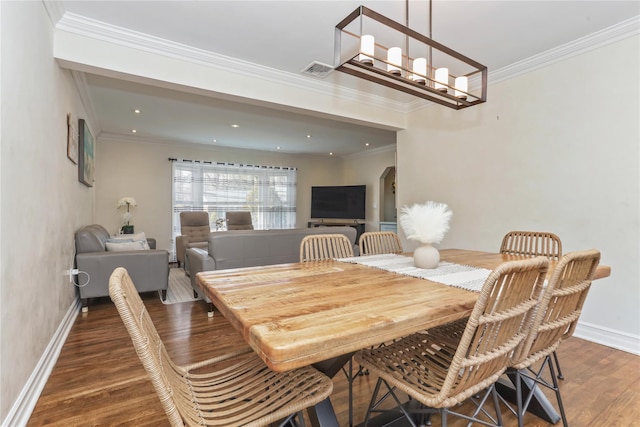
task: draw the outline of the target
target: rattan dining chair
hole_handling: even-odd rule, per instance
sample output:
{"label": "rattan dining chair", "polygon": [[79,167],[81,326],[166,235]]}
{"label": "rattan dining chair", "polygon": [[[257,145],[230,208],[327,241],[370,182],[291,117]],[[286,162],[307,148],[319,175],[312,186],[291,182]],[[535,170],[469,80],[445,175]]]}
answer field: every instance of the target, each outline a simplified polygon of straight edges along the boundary
{"label": "rattan dining chair", "polygon": [[402,246],[399,237],[395,232],[389,231],[374,231],[372,232],[366,232],[361,235],[359,241],[359,247],[360,255],[394,254],[399,254],[403,252]]}
{"label": "rattan dining chair", "polygon": [[319,234],[315,235],[307,235],[302,239],[300,247],[300,262],[319,261],[341,258],[353,257],[354,255],[352,244],[348,238],[342,234]]}
{"label": "rattan dining chair", "polygon": [[[373,412],[385,412],[378,407],[390,396],[400,404],[396,391],[404,392],[425,407],[404,409],[403,413],[413,426],[412,413],[423,415],[440,412],[442,425],[446,427],[448,414],[464,418],[471,422],[481,422],[487,425],[503,425],[495,383],[506,370],[514,351],[527,335],[526,327],[540,297],[549,262],[544,256],[531,259],[503,263],[490,273],[483,286],[477,301],[465,326],[459,342],[452,343],[427,333],[416,333],[383,347],[358,351],[353,359],[379,377],[368,408],[364,424],[366,427]],[[476,410],[470,415],[454,412],[451,408],[479,393],[483,393],[477,404]],[[495,409],[495,419],[482,406],[491,395]],[[378,400],[382,383],[388,390]],[[478,418],[483,413],[489,420]]]}
{"label": "rattan dining chair", "polygon": [[[316,235],[307,235],[302,239],[300,247],[300,262],[323,261],[339,258],[345,258],[354,256],[353,248],[349,239],[344,234],[320,234]],[[353,385],[352,362],[349,358],[348,369],[343,368],[348,384],[349,422],[349,426],[353,426]]]}
{"label": "rattan dining chair", "polygon": [[184,366],[177,366],[171,359],[130,277],[124,268],[117,268],[110,277],[109,288],[110,295],[131,337],[135,349],[151,381],[172,426],[266,426],[276,422],[281,426],[294,424],[296,418],[303,423],[302,411],[328,397],[332,391],[332,381],[312,367],[308,367],[281,373],[273,372],[250,350],[226,354],[209,360]]}
{"label": "rattan dining chair", "polygon": [[[538,385],[554,391],[564,427],[568,425],[551,356],[563,340],[573,335],[580,314],[594,275],[600,259],[600,252],[595,250],[568,253],[559,261],[545,289],[528,335],[520,349],[514,356],[513,361],[507,373],[515,376],[516,389],[518,425],[523,427],[523,417]],[[547,367],[551,378],[551,383],[542,377]],[[522,388],[522,382],[529,385],[525,397]],[[541,365],[537,365],[542,360]]]}
{"label": "rattan dining chair", "polygon": [[562,244],[560,238],[555,234],[548,232],[516,231],[509,231],[503,238],[500,249],[500,253],[515,255],[534,256],[545,256],[553,260],[559,260],[562,255]]}
{"label": "rattan dining chair", "polygon": [[[401,243],[397,233],[390,231],[375,231],[371,232],[366,232],[361,235],[359,241],[359,251],[361,256],[387,254],[401,254],[403,251]],[[369,371],[360,367],[355,375],[363,374],[368,375]]]}
{"label": "rattan dining chair", "polygon": [[[562,256],[562,244],[560,238],[555,234],[548,232],[522,231],[510,231],[504,236],[501,244],[500,253],[513,255],[530,256],[546,256],[553,260],[559,260]],[[558,378],[564,379],[559,363],[558,354],[554,352],[553,354],[558,371]]]}

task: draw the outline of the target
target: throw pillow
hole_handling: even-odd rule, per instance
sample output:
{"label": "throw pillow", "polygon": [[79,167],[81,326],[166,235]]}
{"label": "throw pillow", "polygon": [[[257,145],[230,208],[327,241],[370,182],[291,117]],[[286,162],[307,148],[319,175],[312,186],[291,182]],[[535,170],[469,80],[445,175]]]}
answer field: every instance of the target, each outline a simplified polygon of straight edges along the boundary
{"label": "throw pillow", "polygon": [[129,243],[135,241],[132,239],[126,239],[114,237],[113,238],[109,238],[106,242],[115,243]]}
{"label": "throw pillow", "polygon": [[126,240],[137,241],[146,240],[146,236],[144,232],[141,232],[134,234],[118,235],[111,237],[111,240]]}
{"label": "throw pillow", "polygon": [[149,249],[148,245],[145,239],[145,242],[140,241],[126,242],[106,242],[107,251],[113,252],[124,251],[144,250]]}
{"label": "throw pillow", "polygon": [[146,239],[146,236],[144,232],[140,232],[135,234],[121,235],[114,236],[110,238],[107,242],[111,241],[120,242],[143,242],[143,249],[149,250],[150,248]]}

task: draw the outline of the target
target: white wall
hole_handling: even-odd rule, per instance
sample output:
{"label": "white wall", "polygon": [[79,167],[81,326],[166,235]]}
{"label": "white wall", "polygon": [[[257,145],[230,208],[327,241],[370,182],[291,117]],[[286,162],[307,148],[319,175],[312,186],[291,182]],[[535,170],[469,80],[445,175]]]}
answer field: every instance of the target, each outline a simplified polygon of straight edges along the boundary
{"label": "white wall", "polygon": [[93,190],[78,183],[77,167],[66,156],[67,134],[66,114],[70,112],[77,118],[84,114],[69,72],[58,67],[52,56],[53,31],[42,2],[0,2],[1,75],[0,92],[1,96],[0,167],[0,261],[2,268],[0,279],[0,328],[1,334],[0,357],[0,420],[4,420],[35,368],[61,322],[72,306],[76,292],[63,272],[71,267],[74,253],[73,243],[74,231],[81,225],[91,221]]}
{"label": "white wall", "polygon": [[146,235],[157,239],[157,248],[171,249],[171,189],[172,183],[170,158],[211,161],[217,161],[293,167],[298,168],[297,217],[297,227],[306,227],[310,214],[311,185],[339,185],[343,183],[343,160],[339,157],[298,155],[250,150],[239,150],[210,147],[199,145],[170,145],[158,142],[139,143],[128,141],[103,141],[98,139],[96,151],[96,210],[95,221],[114,233],[120,228],[122,211],[116,210],[116,203],[121,197],[130,196],[134,197],[138,205],[132,212],[132,223],[137,231],[144,231]]}
{"label": "white wall", "polygon": [[441,246],[497,251],[503,235],[510,230],[537,230],[554,232],[562,238],[564,252],[593,248],[602,250],[602,264],[611,265],[612,277],[594,282],[581,318],[582,334],[617,347],[640,352],[639,209],[640,205],[639,56],[639,36],[633,37],[495,85],[489,85],[488,103],[457,112],[439,107],[428,108],[411,114],[408,130],[398,133],[398,193],[400,206],[430,200],[448,203],[453,212],[451,227]]}
{"label": "white wall", "polygon": [[365,231],[379,231],[380,211],[383,207],[380,200],[380,178],[387,167],[391,167],[395,165],[395,145],[371,152],[363,152],[358,154],[345,157],[344,168],[344,185],[356,185],[367,184],[366,199],[366,218]]}

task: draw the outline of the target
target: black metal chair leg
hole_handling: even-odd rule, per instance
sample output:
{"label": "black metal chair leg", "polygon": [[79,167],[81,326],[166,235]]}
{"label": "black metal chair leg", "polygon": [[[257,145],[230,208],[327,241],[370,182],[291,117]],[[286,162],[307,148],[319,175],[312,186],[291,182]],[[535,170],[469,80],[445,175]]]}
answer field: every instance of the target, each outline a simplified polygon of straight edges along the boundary
{"label": "black metal chair leg", "polygon": [[568,423],[565,412],[564,407],[561,396],[558,382],[556,378],[555,372],[552,361],[550,360],[549,356],[547,356],[549,364],[549,368],[551,376],[553,383],[553,389],[555,393],[557,399],[558,407],[560,412],[564,427],[568,427]]}
{"label": "black metal chair leg", "polygon": [[556,350],[555,352],[554,350],[553,355],[555,363],[558,373],[557,378],[561,380],[564,380],[564,376],[563,376],[559,363],[559,361]]}

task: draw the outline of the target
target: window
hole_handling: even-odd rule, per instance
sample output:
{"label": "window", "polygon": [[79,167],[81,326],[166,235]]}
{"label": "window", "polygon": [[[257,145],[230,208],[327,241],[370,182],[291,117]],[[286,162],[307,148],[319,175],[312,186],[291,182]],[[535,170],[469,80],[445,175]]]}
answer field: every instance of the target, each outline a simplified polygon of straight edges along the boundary
{"label": "window", "polygon": [[204,163],[188,161],[173,161],[173,241],[180,232],[180,223],[179,214],[183,211],[196,211],[203,210],[209,212],[211,229],[215,230],[215,221],[219,218],[225,218],[226,211],[251,211],[254,229],[271,229],[296,228],[296,168],[220,163]]}

